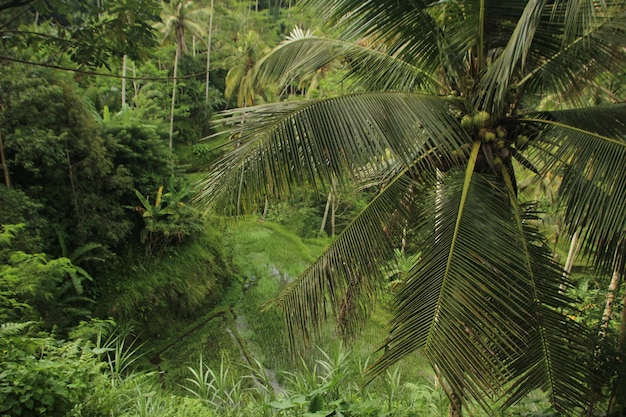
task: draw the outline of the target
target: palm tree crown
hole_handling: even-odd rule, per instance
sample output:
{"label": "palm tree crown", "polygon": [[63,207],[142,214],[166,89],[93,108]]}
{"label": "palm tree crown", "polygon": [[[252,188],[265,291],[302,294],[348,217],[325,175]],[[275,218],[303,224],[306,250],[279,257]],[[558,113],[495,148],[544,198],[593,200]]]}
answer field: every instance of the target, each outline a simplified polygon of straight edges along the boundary
{"label": "palm tree crown", "polygon": [[211,13],[211,9],[207,8],[197,8],[194,2],[189,0],[175,0],[168,3],[162,2],[162,21],[155,24],[155,28],[159,30],[163,36],[163,40],[173,40],[181,54],[188,54],[188,47],[185,38],[186,33],[203,38],[207,31],[205,25]]}
{"label": "palm tree crown", "polygon": [[176,47],[174,62],[172,95],[170,113],[169,148],[171,153],[173,145],[174,125],[174,112],[176,99],[176,95],[178,71],[178,63],[181,56],[188,53],[188,49],[185,38],[185,34],[189,33],[195,36],[202,37],[206,31],[203,24],[212,13],[212,10],[207,8],[196,8],[194,2],[190,0],[172,0],[171,3],[162,2],[162,21],[154,24],[154,27],[162,33],[162,43],[174,39]]}
{"label": "palm tree crown", "polygon": [[[537,176],[550,171],[562,176],[559,194],[569,232],[582,231],[587,255],[600,267],[606,267],[626,228],[626,106],[605,88],[606,80],[624,70],[626,62],[626,9],[624,0],[591,1],[543,0],[516,1],[474,0],[439,1],[355,0],[316,0],[317,8],[330,11],[328,19],[344,30],[339,40],[303,34],[291,37],[258,63],[256,80],[286,85],[339,59],[360,88],[358,93],[316,100],[276,103],[225,112],[220,122],[232,124],[239,137],[238,146],[221,159],[201,185],[198,197],[210,209],[219,207],[227,212],[253,207],[266,196],[283,197],[296,183],[322,187],[336,178],[344,184],[370,184],[377,188],[376,196],[314,263],[275,302],[283,310],[294,342],[300,336],[309,337],[329,315],[338,320],[340,328],[349,335],[361,326],[381,285],[385,265],[393,259],[399,231],[411,228],[421,253],[396,294],[390,333],[382,355],[371,369],[373,376],[417,348],[428,357],[450,395],[469,409],[510,406],[536,388],[544,389],[557,409],[566,414],[584,405],[589,385],[584,359],[588,348],[583,327],[566,316],[573,303],[563,290],[570,284],[548,249],[538,227],[534,205],[522,202],[517,196],[517,179],[523,171]],[[547,113],[536,110],[541,98],[550,95],[561,108]],[[601,98],[605,105],[589,105],[591,96]]]}

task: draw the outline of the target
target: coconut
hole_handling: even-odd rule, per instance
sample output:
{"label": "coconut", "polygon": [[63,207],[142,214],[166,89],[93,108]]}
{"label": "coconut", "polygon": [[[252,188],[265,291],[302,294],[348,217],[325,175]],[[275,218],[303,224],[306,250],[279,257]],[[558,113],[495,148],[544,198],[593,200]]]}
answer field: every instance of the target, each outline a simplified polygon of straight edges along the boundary
{"label": "coconut", "polygon": [[474,117],[474,122],[477,127],[484,127],[489,124],[490,120],[490,115],[488,112],[484,111],[479,111]]}
{"label": "coconut", "polygon": [[481,128],[479,132],[479,137],[485,141],[483,142],[491,142],[495,140],[496,138],[496,134],[494,130],[493,129],[485,128]]}
{"label": "coconut", "polygon": [[463,117],[461,120],[461,125],[464,129],[469,130],[471,130],[473,127],[474,123],[474,119],[471,115],[467,114],[463,116]]}
{"label": "coconut", "polygon": [[525,147],[529,140],[528,136],[524,135],[518,135],[515,140],[515,144],[516,148],[521,149],[524,147]]}

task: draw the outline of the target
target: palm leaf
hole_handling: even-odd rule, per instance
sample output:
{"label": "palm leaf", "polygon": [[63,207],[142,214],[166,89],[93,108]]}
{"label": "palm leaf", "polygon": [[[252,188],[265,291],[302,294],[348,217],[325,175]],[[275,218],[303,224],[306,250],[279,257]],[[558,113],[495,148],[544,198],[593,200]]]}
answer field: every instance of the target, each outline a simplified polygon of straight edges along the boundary
{"label": "palm leaf", "polygon": [[542,122],[550,127],[541,138],[545,151],[552,154],[552,162],[547,168],[561,173],[563,178],[559,191],[559,195],[565,206],[565,220],[572,233],[576,230],[581,230],[584,238],[586,254],[593,258],[598,266],[610,267],[615,247],[626,229],[626,180],[624,173],[626,166],[626,105],[618,105],[585,109],[554,111],[545,115],[551,119]]}
{"label": "palm leaf", "polygon": [[368,316],[377,293],[384,285],[385,270],[381,266],[396,260],[394,248],[401,244],[392,238],[399,235],[401,230],[419,214],[419,203],[416,199],[417,190],[423,187],[406,168],[389,182],[383,185],[375,197],[353,220],[314,263],[281,293],[272,303],[283,311],[290,337],[291,345],[297,347],[307,342],[321,330],[323,324],[329,321],[331,312],[342,334],[348,337],[356,335]]}
{"label": "palm leaf", "polygon": [[436,73],[402,60],[390,53],[387,45],[358,43],[349,41],[317,37],[310,35],[292,36],[258,62],[256,72],[257,82],[263,85],[275,81],[281,89],[311,73],[324,68],[338,61],[343,62],[348,70],[348,76],[354,76],[359,85],[373,91],[436,91],[444,89]]}
{"label": "palm leaf", "polygon": [[518,68],[523,67],[534,37],[535,31],[538,27],[544,6],[547,0],[527,2],[524,10],[517,23],[514,31],[510,37],[508,43],[502,52],[488,69],[481,81],[480,91],[484,91],[481,98],[481,107],[499,116],[504,109],[507,92],[512,79]]}
{"label": "palm leaf", "polygon": [[226,88],[224,92],[225,99],[230,99],[233,95],[240,87],[242,79],[245,77],[245,67],[242,65],[232,66],[228,72],[225,80]]}
{"label": "palm leaf", "polygon": [[[217,162],[210,174],[200,184],[196,199],[203,201],[207,209],[218,206],[231,213],[242,204],[244,209],[254,207],[260,197],[270,193],[278,197],[285,195],[293,184],[308,184],[314,187],[330,184],[332,176],[343,180],[346,172],[350,179],[357,182],[373,166],[388,164],[393,159],[410,166],[418,162],[425,170],[470,139],[450,111],[449,103],[441,98],[417,94],[389,93],[364,93],[323,100],[271,104],[230,111],[222,114],[222,123],[231,124],[228,132],[236,138],[236,147]],[[429,159],[420,158],[426,154],[430,155]]]}
{"label": "palm leaf", "polygon": [[[509,38],[506,46],[499,47],[500,40],[489,37],[485,40],[496,57],[482,78],[479,85],[480,96],[478,105],[498,115],[506,110],[507,94],[525,88],[525,94],[558,94],[563,101],[580,104],[580,94],[588,85],[594,85],[596,78],[603,74],[619,73],[626,62],[626,55],[621,47],[626,43],[625,33],[626,17],[623,0],[604,2],[576,1],[531,1],[526,3],[526,8],[516,21],[515,30],[509,34],[502,22],[512,22],[513,13],[504,18],[498,18],[499,23],[488,23],[505,29],[496,34],[499,39]],[[487,2],[489,15],[498,15],[508,9],[513,12],[514,7]]]}
{"label": "palm leaf", "polygon": [[324,0],[311,2],[315,7],[327,11],[326,20],[331,24],[340,24],[343,32],[341,39],[354,43],[358,41],[372,44],[377,49],[384,45],[387,55],[421,70],[426,74],[435,74],[442,64],[441,47],[441,38],[436,21],[431,10],[436,3],[422,0],[417,0],[402,2],[391,0],[383,0],[365,3],[355,0]]}
{"label": "palm leaf", "polygon": [[584,332],[559,311],[571,302],[558,291],[562,272],[551,260],[536,229],[531,222],[535,216],[520,210],[519,222],[499,179],[478,174],[471,175],[471,180],[451,171],[439,192],[431,192],[429,206],[433,208],[432,215],[438,222],[425,221],[420,228],[422,259],[410,273],[409,281],[398,293],[392,327],[383,355],[370,369],[371,375],[376,375],[406,355],[418,349],[428,357],[441,377],[472,411],[477,407],[488,410],[503,397],[509,397],[506,406],[517,401],[534,389],[543,388],[549,392],[556,407],[562,411],[584,398],[581,363],[570,360],[572,354],[579,354],[584,346],[579,337]]}
{"label": "palm leaf", "polygon": [[525,89],[527,95],[538,94],[554,94],[564,103],[574,106],[584,105],[587,99],[583,94],[588,87],[595,87],[597,78],[601,76],[614,77],[621,72],[626,64],[626,54],[622,48],[626,43],[626,11],[623,0],[600,2],[607,5],[603,8],[594,10],[593,17],[587,7],[582,7],[586,12],[571,10],[577,2],[569,2],[567,7],[557,8],[552,13],[544,12],[543,22],[537,29],[533,45],[528,54],[526,67],[514,87],[518,89]]}

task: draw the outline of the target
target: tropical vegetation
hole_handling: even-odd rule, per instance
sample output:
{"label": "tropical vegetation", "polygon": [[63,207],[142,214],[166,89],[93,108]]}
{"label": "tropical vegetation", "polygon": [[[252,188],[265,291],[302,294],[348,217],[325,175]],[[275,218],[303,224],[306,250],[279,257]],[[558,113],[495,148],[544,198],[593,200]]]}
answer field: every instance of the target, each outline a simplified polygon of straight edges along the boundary
{"label": "tropical vegetation", "polygon": [[327,0],[97,0],[0,0],[0,416],[357,416],[474,415],[624,415],[626,346],[623,243],[624,49],[624,3],[618,0],[505,2],[453,0],[422,2]]}
{"label": "tropical vegetation", "polygon": [[[292,345],[323,330],[326,319],[334,319],[341,334],[354,336],[367,318],[384,281],[384,266],[392,261],[406,234],[412,253],[419,253],[395,296],[390,334],[381,349],[384,353],[367,369],[371,379],[416,349],[428,358],[452,402],[452,413],[504,410],[540,388],[560,413],[592,412],[596,393],[591,351],[602,344],[578,320],[570,277],[558,263],[540,230],[538,204],[519,195],[520,181],[527,176],[559,176],[558,198],[564,214],[562,224],[569,236],[580,234],[584,254],[600,274],[620,270],[626,216],[624,166],[626,154],[626,107],[611,86],[618,85],[626,60],[626,14],[623,1],[529,1],[525,2],[461,1],[425,2],[322,0],[312,2],[341,33],[331,39],[299,30],[259,62],[255,74],[260,85],[275,83],[279,91],[313,73],[340,61],[346,80],[354,80],[354,90],[347,94],[310,100],[290,100],[227,111],[219,119],[237,139],[237,146],[218,161],[203,183],[199,198],[207,209],[234,215],[257,209],[265,199],[278,199],[302,186],[328,190],[332,183],[374,190],[375,196],[319,258],[275,299],[291,331]],[[553,109],[542,109],[542,97],[553,99]]]}

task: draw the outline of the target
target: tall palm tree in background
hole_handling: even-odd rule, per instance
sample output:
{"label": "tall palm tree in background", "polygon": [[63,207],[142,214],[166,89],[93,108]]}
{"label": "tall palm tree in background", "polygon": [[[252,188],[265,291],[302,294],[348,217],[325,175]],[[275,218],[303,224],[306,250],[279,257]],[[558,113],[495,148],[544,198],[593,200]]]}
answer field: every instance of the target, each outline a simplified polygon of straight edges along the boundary
{"label": "tall palm tree in background", "polygon": [[[599,270],[610,271],[613,254],[626,229],[626,105],[603,86],[626,67],[626,9],[624,0],[590,1],[544,0],[514,1],[488,0],[410,1],[313,0],[313,4],[344,31],[340,40],[304,35],[291,37],[260,62],[256,75],[259,82],[277,82],[280,88],[339,59],[359,88],[358,93],[320,100],[282,102],[228,111],[220,119],[239,134],[238,146],[219,160],[202,184],[197,198],[209,208],[232,213],[240,207],[254,209],[267,197],[285,196],[295,186],[328,187],[335,178],[345,186],[370,184],[377,194],[317,260],[275,300],[284,313],[293,343],[313,336],[330,317],[347,336],[357,332],[371,308],[388,262],[392,261],[407,224],[420,255],[397,290],[390,333],[380,357],[369,370],[375,375],[416,349],[428,357],[453,403],[452,411],[507,408],[537,388],[544,390],[558,411],[569,414],[588,405],[590,378],[585,359],[590,351],[584,326],[567,317],[574,305],[564,289],[570,285],[538,228],[536,207],[517,198],[518,177],[552,172],[563,177],[558,191],[568,232],[580,231],[584,252]],[[557,97],[561,110],[537,111],[542,96]],[[605,105],[590,105],[589,97],[604,97]]]}
{"label": "tall palm tree in background", "polygon": [[172,151],[173,141],[174,113],[176,96],[178,69],[178,63],[181,55],[189,53],[185,38],[186,33],[203,39],[206,32],[205,25],[212,11],[208,8],[197,8],[192,0],[172,0],[170,3],[162,2],[162,9],[161,22],[157,22],[154,27],[162,33],[162,41],[165,42],[170,40],[174,41],[176,46],[175,53],[173,75],[173,84],[170,117],[169,144],[170,153]]}
{"label": "tall palm tree in background", "polygon": [[226,99],[230,100],[235,94],[237,98],[237,105],[240,107],[246,107],[255,104],[256,96],[261,92],[258,84],[255,84],[254,77],[254,68],[264,49],[265,45],[257,32],[250,30],[248,32],[239,36],[237,50],[240,55],[237,59],[237,63],[233,64],[230,68],[226,76],[225,82],[226,88],[224,94]]}

